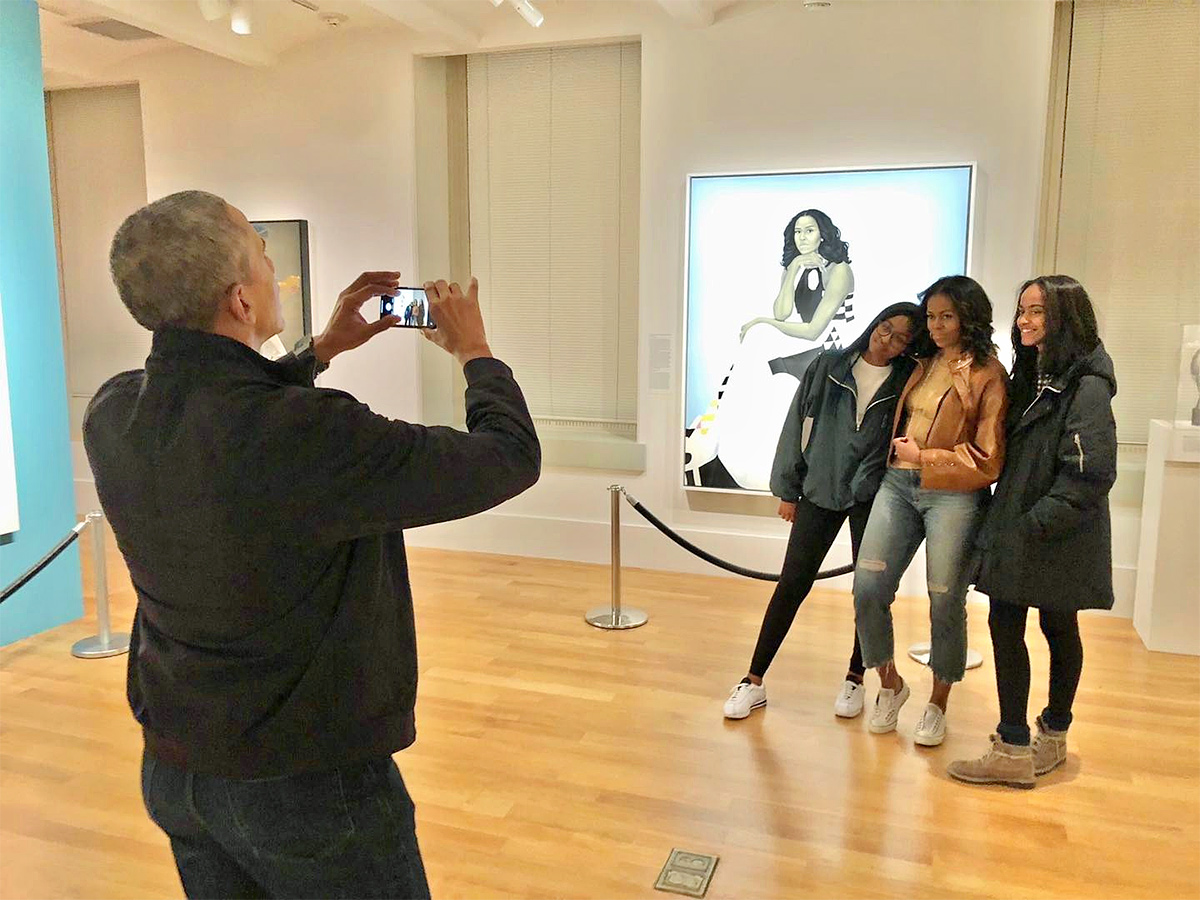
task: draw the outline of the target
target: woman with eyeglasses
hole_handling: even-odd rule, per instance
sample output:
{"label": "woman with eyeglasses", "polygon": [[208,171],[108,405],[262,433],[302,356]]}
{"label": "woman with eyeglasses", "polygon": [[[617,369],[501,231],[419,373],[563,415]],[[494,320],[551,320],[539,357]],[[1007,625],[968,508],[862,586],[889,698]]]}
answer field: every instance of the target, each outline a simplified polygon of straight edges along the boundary
{"label": "woman with eyeglasses", "polygon": [[[846,350],[823,352],[808,368],[791,404],[777,447],[771,474],[772,492],[780,498],[779,516],[792,525],[780,579],[766,610],[747,675],[734,688],[723,708],[726,718],[741,719],[767,703],[763,680],[844,521],[849,518],[853,553],[857,549],[874,496],[883,475],[894,406],[914,362],[903,355],[918,327],[918,306],[900,302],[884,309]],[[863,710],[863,664],[856,636],[848,670],[835,702],[836,715],[855,717]]]}
{"label": "woman with eyeglasses", "polygon": [[[947,772],[959,781],[1027,787],[1065,761],[1067,731],[1082,670],[1083,652],[1077,617],[1078,609],[1112,609],[1111,529],[1108,496],[1116,476],[1117,439],[1111,401],[1117,390],[1113,364],[1100,341],[1094,309],[1082,284],[1066,275],[1034,277],[1021,287],[1012,333],[1015,356],[1010,413],[1007,420],[1008,458],[978,540],[982,555],[977,588],[991,597],[989,624],[994,650],[1001,719],[987,751],[980,759],[953,762]],[[1030,607],[1038,609],[1040,626],[1050,650],[1049,696],[1032,739],[1027,717],[1031,667],[1024,637]]]}

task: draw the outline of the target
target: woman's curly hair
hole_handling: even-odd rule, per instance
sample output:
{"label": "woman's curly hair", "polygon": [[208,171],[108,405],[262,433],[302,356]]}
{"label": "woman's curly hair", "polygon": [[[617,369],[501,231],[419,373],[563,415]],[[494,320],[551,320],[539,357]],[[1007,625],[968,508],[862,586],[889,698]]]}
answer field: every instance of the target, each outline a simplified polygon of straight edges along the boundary
{"label": "woman's curly hair", "polygon": [[815,209],[807,209],[799,212],[788,222],[783,234],[783,252],[781,265],[785,268],[800,254],[795,244],[794,233],[795,225],[799,218],[806,216],[813,218],[817,225],[821,237],[821,241],[817,251],[822,258],[831,263],[849,263],[848,243],[842,240],[840,230],[823,211]]}
{"label": "woman's curly hair", "polygon": [[[960,275],[940,277],[920,294],[922,320],[927,314],[929,301],[935,296],[943,295],[949,298],[960,320],[962,348],[973,356],[976,363],[982,363],[997,356],[997,348],[993,340],[992,305],[982,286],[972,278]],[[925,358],[933,356],[939,351],[927,329],[922,332],[912,352],[918,357]]]}

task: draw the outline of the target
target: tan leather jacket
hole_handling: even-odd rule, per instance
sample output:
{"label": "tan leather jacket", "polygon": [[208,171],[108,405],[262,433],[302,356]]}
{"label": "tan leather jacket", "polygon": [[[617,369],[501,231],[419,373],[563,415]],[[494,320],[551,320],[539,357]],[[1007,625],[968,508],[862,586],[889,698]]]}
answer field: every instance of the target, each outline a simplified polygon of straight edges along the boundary
{"label": "tan leather jacket", "polygon": [[[952,388],[948,390],[940,402],[924,448],[920,453],[921,486],[928,489],[970,492],[989,486],[998,479],[1004,462],[1005,440],[1005,420],[1008,404],[1008,377],[1003,365],[993,357],[979,366],[969,357],[951,369]],[[918,365],[910,377],[898,401],[894,418],[892,438],[897,436],[909,393],[922,380],[930,364],[930,360],[918,360]],[[895,460],[893,449],[889,454],[889,464]]]}

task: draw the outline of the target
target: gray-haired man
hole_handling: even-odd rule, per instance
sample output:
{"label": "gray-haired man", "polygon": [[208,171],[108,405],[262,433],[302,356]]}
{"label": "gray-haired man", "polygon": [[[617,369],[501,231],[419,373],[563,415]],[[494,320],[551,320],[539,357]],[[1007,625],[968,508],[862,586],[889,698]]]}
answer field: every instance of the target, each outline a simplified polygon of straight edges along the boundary
{"label": "gray-haired man", "polygon": [[191,897],[428,897],[428,887],[416,840],[413,806],[391,755],[413,742],[417,666],[412,605],[401,529],[478,513],[530,487],[540,474],[540,449],[528,409],[508,367],[490,356],[473,281],[466,292],[444,281],[425,285],[438,328],[423,333],[464,365],[468,432],[419,426],[378,417],[346,393],[313,387],[314,375],[339,353],[357,347],[399,320],[366,321],[359,310],[369,299],[397,288],[399,272],[365,272],[341,294],[327,328],[298,354],[270,362],[256,351],[284,326],[273,267],[261,239],[240,212],[211,194],[191,190],[161,199],[128,217],[113,240],[110,263],[120,295],[137,321],[155,333],[145,369],[118,375],[100,389],[85,415],[84,442],[101,498],[139,597],[128,668],[128,698],[146,739],[141,786],[148,812],[169,837],[185,891]]}

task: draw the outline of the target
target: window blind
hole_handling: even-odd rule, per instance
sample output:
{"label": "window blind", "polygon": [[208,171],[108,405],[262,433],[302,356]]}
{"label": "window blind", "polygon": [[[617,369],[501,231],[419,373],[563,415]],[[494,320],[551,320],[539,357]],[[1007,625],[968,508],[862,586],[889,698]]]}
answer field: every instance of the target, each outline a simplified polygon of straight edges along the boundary
{"label": "window blind", "polygon": [[1119,390],[1114,406],[1121,442],[1145,443],[1150,418],[1174,419],[1182,325],[1200,322],[1200,11],[1194,0],[1120,2],[1116,0],[1093,0],[1075,3],[1071,26],[1056,235],[1053,245],[1053,268],[1078,278],[1089,291],[1099,315],[1104,343],[1115,361]]}
{"label": "window blind", "polygon": [[470,55],[467,61],[468,177],[471,265],[481,284],[481,303],[492,349],[516,372],[535,417],[585,429],[595,423],[632,424],[636,421],[637,377],[640,49],[636,43],[597,47],[541,49]]}

